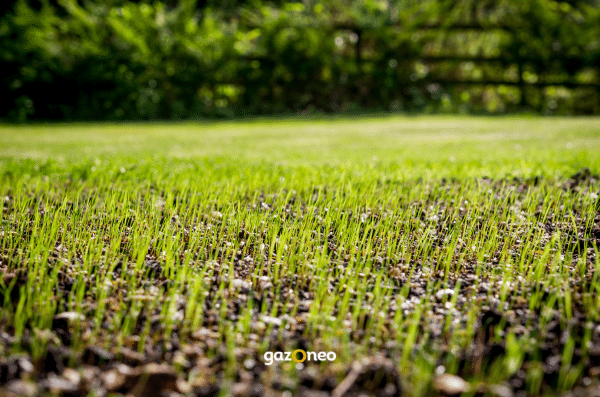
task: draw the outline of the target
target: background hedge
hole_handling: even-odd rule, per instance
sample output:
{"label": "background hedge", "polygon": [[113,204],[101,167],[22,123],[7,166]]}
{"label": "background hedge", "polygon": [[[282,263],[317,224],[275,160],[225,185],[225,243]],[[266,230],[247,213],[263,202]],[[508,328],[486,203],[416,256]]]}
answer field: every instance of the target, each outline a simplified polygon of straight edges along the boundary
{"label": "background hedge", "polygon": [[174,119],[284,113],[345,112],[372,110],[415,112],[439,112],[498,113],[527,110],[548,114],[600,114],[600,4],[599,0],[571,1],[531,0],[446,1],[388,0],[329,1],[307,0],[302,2],[169,0],[165,1],[20,0],[4,2],[0,24],[1,100],[0,117],[14,121],[39,120],[103,120]]}

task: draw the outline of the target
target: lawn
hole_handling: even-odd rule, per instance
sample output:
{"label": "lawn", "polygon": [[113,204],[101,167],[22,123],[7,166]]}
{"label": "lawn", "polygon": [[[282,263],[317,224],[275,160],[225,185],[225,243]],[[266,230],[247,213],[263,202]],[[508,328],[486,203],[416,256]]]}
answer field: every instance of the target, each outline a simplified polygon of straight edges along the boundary
{"label": "lawn", "polygon": [[202,396],[352,396],[497,395],[553,395],[570,390],[573,395],[598,395],[600,386],[600,118],[420,117],[261,119],[240,121],[126,124],[67,124],[0,126],[0,302],[0,393],[31,394],[160,396],[166,392]]}

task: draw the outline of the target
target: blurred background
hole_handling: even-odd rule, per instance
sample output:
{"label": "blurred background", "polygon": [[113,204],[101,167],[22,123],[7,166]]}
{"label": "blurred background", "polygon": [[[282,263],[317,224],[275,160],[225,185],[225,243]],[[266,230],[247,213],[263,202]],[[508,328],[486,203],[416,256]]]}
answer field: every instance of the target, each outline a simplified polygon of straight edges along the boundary
{"label": "blurred background", "polygon": [[0,6],[1,119],[13,122],[44,120],[133,120],[232,117],[272,114],[282,115],[379,112],[493,114],[528,112],[549,115],[600,114],[600,0],[330,0],[305,0],[301,2],[254,0],[167,0],[157,1],[91,0],[3,0]]}

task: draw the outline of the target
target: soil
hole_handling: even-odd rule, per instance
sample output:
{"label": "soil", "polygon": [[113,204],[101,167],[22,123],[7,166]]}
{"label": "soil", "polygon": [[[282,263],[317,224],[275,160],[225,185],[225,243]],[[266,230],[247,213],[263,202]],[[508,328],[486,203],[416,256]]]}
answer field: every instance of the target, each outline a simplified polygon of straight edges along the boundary
{"label": "soil", "polygon": [[[204,318],[201,328],[188,333],[176,327],[167,338],[158,311],[143,310],[138,317],[133,335],[119,347],[112,343],[108,318],[102,323],[101,343],[85,342],[81,349],[72,345],[95,326],[94,320],[61,307],[46,333],[47,353],[34,360],[33,324],[27,324],[21,341],[14,340],[15,330],[0,320],[0,396],[54,394],[70,396],[121,394],[131,396],[215,396],[226,387],[233,396],[304,396],[309,397],[400,396],[407,387],[398,371],[397,361],[401,354],[401,342],[391,338],[373,341],[368,339],[368,315],[348,330],[352,344],[372,346],[368,354],[349,363],[334,363],[329,368],[309,362],[293,377],[277,366],[267,367],[258,351],[261,342],[267,339],[270,351],[289,350],[290,342],[305,350],[319,345],[320,332],[306,332],[308,313],[314,301],[313,279],[295,274],[275,281],[264,275],[256,279],[251,276],[256,264],[251,256],[234,256],[234,277],[221,268],[219,259],[209,264],[208,281],[213,285],[204,303]],[[583,274],[573,272],[570,285],[573,302],[571,318],[564,318],[558,310],[542,312],[530,309],[529,301],[521,297],[540,292],[544,297],[556,292],[550,286],[515,283],[507,303],[495,298],[502,287],[501,277],[478,279],[477,266],[495,267],[499,265],[497,256],[480,265],[474,258],[466,258],[459,271],[448,276],[426,263],[392,263],[391,259],[374,253],[373,267],[388,269],[384,286],[395,294],[408,284],[409,296],[401,307],[391,306],[383,326],[391,329],[395,312],[401,310],[409,316],[419,299],[425,299],[426,287],[433,282],[441,286],[432,298],[432,310],[421,318],[418,333],[430,335],[429,346],[418,346],[458,357],[458,367],[452,376],[439,373],[426,389],[432,394],[457,395],[466,392],[482,395],[525,396],[527,375],[538,369],[542,371],[542,389],[549,394],[556,388],[567,342],[575,341],[571,363],[582,370],[570,396],[600,396],[600,324],[592,320],[583,303],[585,299],[597,299],[600,291],[590,289],[591,281],[599,275],[592,266]],[[505,337],[509,330],[518,338],[535,338],[541,347],[527,354],[520,367],[506,383],[494,385],[461,383],[489,371],[494,362],[506,355]],[[549,237],[558,231],[568,239],[563,252],[572,253],[573,262],[583,255],[593,265],[600,242],[600,202],[598,198],[592,230],[584,230],[584,222],[577,222],[577,231],[571,225],[560,228],[559,220],[548,218],[542,226]],[[145,281],[134,294],[123,283],[120,263],[112,271],[121,290],[106,299],[105,306],[118,310],[121,297],[142,300],[170,290],[173,286],[164,273],[164,264],[150,251],[144,263]],[[443,326],[447,313],[456,312],[454,327],[467,323],[458,310],[472,302],[482,302],[482,310],[477,316],[475,336],[467,350],[455,351],[449,346]],[[252,315],[250,340],[229,352],[220,329],[221,307],[226,305],[226,319],[235,325],[245,314],[246,302],[251,298],[258,307],[266,304],[272,316]],[[21,286],[27,286],[27,270],[14,267],[12,252],[2,252],[0,266],[4,287],[0,288],[0,301],[19,303]],[[335,291],[339,274],[346,269],[351,259],[339,249],[333,234],[317,230],[317,236],[328,244],[333,257],[329,291]],[[600,178],[583,169],[563,183],[564,192],[597,193]],[[74,292],[78,260],[75,256],[72,264],[59,272],[55,295],[67,298]],[[478,182],[497,192],[507,188],[522,194],[539,183],[539,178],[527,180],[498,181],[483,179]],[[452,226],[440,218],[434,245],[444,247],[444,235]],[[65,258],[65,248],[58,245],[48,259],[51,264]],[[137,342],[147,323],[151,341],[140,347]],[[375,278],[363,277],[367,294],[377,287]],[[300,308],[294,318],[288,316],[284,303]],[[232,373],[226,364],[232,353],[239,364]],[[439,203],[439,211],[454,210],[458,203]],[[265,211],[271,211],[263,195],[255,206]],[[497,227],[506,233],[519,231],[505,222]],[[181,298],[175,310],[185,313],[187,299]],[[18,342],[23,353],[5,355]],[[416,202],[414,208],[429,208],[431,202]],[[365,215],[376,219],[385,215],[374,211]],[[90,289],[94,284],[93,274],[85,279]],[[240,239],[250,238],[250,232],[241,230]],[[426,210],[413,212],[423,214],[414,221],[424,221]],[[356,293],[350,306],[361,303]],[[433,367],[442,368],[445,360],[440,359]],[[586,352],[581,349],[584,338],[588,339]],[[215,252],[228,252],[221,247],[214,247]],[[98,264],[98,271],[104,270],[107,264]],[[5,203],[5,214],[11,211],[10,205]],[[456,307],[447,304],[454,296]],[[226,283],[224,293],[219,288],[222,282]],[[443,180],[441,185],[457,183]],[[90,311],[97,302],[89,302]],[[211,220],[219,215],[209,213]]]}

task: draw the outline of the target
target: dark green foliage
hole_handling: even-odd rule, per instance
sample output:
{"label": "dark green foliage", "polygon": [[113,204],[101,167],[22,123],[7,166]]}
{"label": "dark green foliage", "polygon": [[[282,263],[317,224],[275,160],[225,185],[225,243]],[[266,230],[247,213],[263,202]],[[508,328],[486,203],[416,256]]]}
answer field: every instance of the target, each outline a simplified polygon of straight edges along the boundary
{"label": "dark green foliage", "polygon": [[457,112],[502,112],[529,109],[546,113],[599,113],[600,17],[598,1],[509,0],[504,2],[459,2],[455,0],[417,1],[412,0],[306,1],[299,3],[251,0],[168,0],[162,1],[22,0],[4,2],[0,24],[1,104],[0,117],[17,122],[32,119],[160,119],[319,111],[336,112],[364,109]]}

